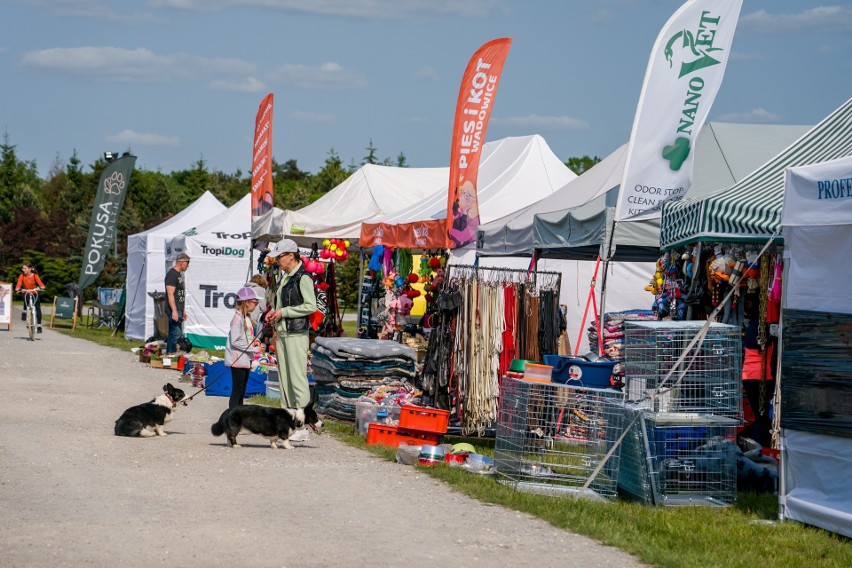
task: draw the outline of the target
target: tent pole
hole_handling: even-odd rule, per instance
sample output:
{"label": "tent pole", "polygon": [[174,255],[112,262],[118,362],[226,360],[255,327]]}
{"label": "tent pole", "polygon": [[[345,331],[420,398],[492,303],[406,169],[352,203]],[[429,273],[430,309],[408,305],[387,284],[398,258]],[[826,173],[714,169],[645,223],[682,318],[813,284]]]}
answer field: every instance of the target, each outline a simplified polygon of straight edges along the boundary
{"label": "tent pole", "polygon": [[593,295],[598,272],[601,260],[600,255],[597,259],[592,279],[590,283],[590,289],[586,304],[581,321],[580,329],[578,338],[575,344],[574,353],[575,358],[579,353],[579,347],[582,340],[582,335],[584,330],[589,308]]}
{"label": "tent pole", "polygon": [[363,286],[365,272],[364,267],[364,249],[359,244],[359,281],[357,289],[358,296],[357,297],[356,330],[361,329],[362,317],[362,308]]}
{"label": "tent pole", "polygon": [[602,332],[603,328],[603,321],[605,312],[607,279],[610,260],[607,259],[603,261],[603,270],[601,288],[601,300],[598,313],[598,317],[596,318],[598,335],[599,349],[600,349],[599,356],[603,357],[603,336]]}

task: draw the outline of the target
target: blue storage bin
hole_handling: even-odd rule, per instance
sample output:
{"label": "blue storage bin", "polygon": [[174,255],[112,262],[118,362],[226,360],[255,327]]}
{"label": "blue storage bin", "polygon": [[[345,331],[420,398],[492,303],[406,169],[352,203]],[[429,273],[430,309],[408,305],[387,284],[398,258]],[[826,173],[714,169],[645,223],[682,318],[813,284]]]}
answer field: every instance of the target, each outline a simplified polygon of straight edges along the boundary
{"label": "blue storage bin", "polygon": [[596,362],[591,362],[584,359],[554,355],[543,355],[544,364],[553,366],[551,382],[594,388],[609,388],[611,384],[610,380],[613,369],[617,361],[604,359]]}
{"label": "blue storage bin", "polygon": [[[210,396],[219,396],[230,397],[232,389],[231,368],[226,366],[222,360],[212,364],[205,364],[207,375],[205,379],[205,385],[209,385],[205,391],[205,395]],[[255,371],[250,372],[246,388],[246,398],[256,395],[266,393],[266,384],[267,374]]]}

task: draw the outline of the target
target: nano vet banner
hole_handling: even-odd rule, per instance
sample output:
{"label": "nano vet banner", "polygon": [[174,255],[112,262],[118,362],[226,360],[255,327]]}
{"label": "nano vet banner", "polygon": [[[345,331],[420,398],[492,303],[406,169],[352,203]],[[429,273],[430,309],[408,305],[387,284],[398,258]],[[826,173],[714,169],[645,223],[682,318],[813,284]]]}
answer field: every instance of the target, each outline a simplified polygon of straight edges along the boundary
{"label": "nano vet banner", "polygon": [[642,220],[660,217],[663,203],[683,198],[692,183],[695,142],[721,85],[743,0],[689,0],[669,20],[659,34],[652,50],[634,120],[616,212],[616,221]]}

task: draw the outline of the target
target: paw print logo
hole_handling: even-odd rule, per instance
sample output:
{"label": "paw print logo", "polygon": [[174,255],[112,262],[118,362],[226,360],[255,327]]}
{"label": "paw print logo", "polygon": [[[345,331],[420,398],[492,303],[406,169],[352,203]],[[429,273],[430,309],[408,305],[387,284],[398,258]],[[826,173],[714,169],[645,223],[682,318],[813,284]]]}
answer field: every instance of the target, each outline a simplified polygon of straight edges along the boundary
{"label": "paw print logo", "polygon": [[104,181],[104,190],[107,194],[114,195],[120,195],[125,186],[125,181],[122,175],[118,172],[114,172]]}

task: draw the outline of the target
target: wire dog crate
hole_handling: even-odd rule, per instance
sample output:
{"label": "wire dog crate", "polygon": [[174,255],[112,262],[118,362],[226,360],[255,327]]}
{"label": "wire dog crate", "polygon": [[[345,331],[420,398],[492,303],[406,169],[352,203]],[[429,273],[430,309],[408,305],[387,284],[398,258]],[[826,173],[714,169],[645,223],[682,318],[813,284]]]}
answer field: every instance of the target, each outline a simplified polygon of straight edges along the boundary
{"label": "wire dog crate", "polygon": [[666,380],[666,376],[704,325],[702,321],[625,321],[625,353],[626,399],[655,412],[682,412],[718,415],[739,420],[741,416],[741,338],[739,329],[734,326],[711,322],[704,339],[692,347],[683,361]]}
{"label": "wire dog crate", "polygon": [[502,480],[518,490],[553,495],[573,494],[593,498],[612,498],[616,496],[619,452],[617,446],[610,457],[606,455],[623,431],[622,393],[618,391],[531,382],[506,377],[503,382],[494,453],[495,467]]}
{"label": "wire dog crate", "polygon": [[646,409],[625,407],[625,424],[629,429],[624,440],[619,464],[618,487],[623,495],[648,505],[674,506],[679,505],[705,505],[726,506],[736,502],[736,420],[708,415],[650,413]]}

